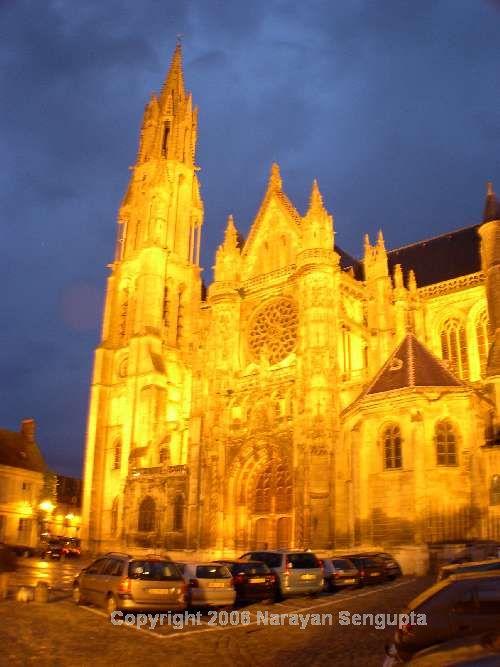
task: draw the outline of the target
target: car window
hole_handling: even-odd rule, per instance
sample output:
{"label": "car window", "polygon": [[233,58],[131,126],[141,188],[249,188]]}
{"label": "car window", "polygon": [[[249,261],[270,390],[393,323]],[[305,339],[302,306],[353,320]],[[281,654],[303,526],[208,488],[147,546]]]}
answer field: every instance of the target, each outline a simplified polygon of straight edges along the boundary
{"label": "car window", "polygon": [[196,578],[207,579],[213,579],[230,578],[231,574],[230,570],[224,565],[202,565],[196,567]]}
{"label": "car window", "polygon": [[124,562],[118,559],[110,559],[103,569],[103,574],[111,576],[122,576],[124,567]]}
{"label": "car window", "polygon": [[335,559],[332,561],[335,568],[340,569],[350,569],[354,568],[354,564],[349,561],[350,560],[344,559]]}
{"label": "car window", "polygon": [[263,574],[269,574],[270,570],[268,566],[263,562],[259,563],[235,563],[231,565],[231,571],[233,575],[242,574],[252,575]]}
{"label": "car window", "polygon": [[100,574],[108,560],[109,559],[102,558],[95,561],[87,568],[86,573],[87,574]]}
{"label": "car window", "polygon": [[500,615],[500,588],[492,588],[490,589],[478,590],[477,594],[478,598],[478,611],[482,614],[487,614]]}
{"label": "car window", "polygon": [[318,568],[319,564],[317,559],[315,555],[311,553],[295,553],[287,555],[287,561],[289,565],[293,569],[311,569]]}
{"label": "car window", "polygon": [[168,580],[177,580],[181,578],[181,574],[176,564],[170,561],[154,560],[148,560],[135,560],[129,563],[129,572],[128,576],[133,579],[161,581]]}

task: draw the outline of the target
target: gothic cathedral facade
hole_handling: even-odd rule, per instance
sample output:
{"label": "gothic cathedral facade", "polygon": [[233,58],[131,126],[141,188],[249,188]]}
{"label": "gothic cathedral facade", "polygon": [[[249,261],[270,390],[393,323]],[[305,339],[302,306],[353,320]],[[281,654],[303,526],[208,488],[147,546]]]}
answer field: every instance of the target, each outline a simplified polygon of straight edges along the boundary
{"label": "gothic cathedral facade", "polygon": [[301,216],[284,192],[278,165],[272,166],[266,193],[245,241],[230,217],[215,260],[214,279],[206,291],[200,278],[200,237],[204,214],[196,164],[197,110],[184,86],[180,46],[176,48],[164,87],[146,106],[137,159],[119,214],[117,247],[107,284],[101,343],[96,350],[87,430],[83,522],[84,539],[93,551],[137,547],[235,554],[249,548],[308,547],[320,550],[366,545],[423,544],[447,539],[500,538],[500,207],[490,186],[483,219],[473,226],[395,250],[387,250],[381,231],[373,246],[366,236],[363,257],[357,261],[336,244],[333,220],[314,181],[307,212]]}

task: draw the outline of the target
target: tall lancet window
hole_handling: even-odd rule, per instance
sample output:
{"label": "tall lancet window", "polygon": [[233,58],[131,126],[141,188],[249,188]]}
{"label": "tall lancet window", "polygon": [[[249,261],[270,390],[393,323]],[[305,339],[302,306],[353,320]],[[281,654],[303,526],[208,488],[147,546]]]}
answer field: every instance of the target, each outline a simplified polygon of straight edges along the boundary
{"label": "tall lancet window", "polygon": [[168,327],[168,319],[170,310],[169,293],[169,288],[165,285],[163,298],[162,315],[162,322],[164,327]]}
{"label": "tall lancet window", "polygon": [[464,325],[457,318],[450,318],[445,321],[440,332],[441,344],[442,358],[447,361],[450,369],[459,377],[467,380],[469,371],[467,352],[466,337]]}
{"label": "tall lancet window", "polygon": [[177,322],[176,339],[176,343],[179,345],[182,341],[183,331],[185,324],[184,320],[185,316],[185,297],[184,288],[179,289],[178,302]]}
{"label": "tall lancet window", "polygon": [[170,130],[170,124],[167,120],[164,124],[162,137],[161,152],[164,157],[167,155],[168,141]]}
{"label": "tall lancet window", "polygon": [[120,317],[119,332],[121,340],[125,339],[127,332],[127,326],[129,303],[129,292],[127,288],[123,289],[121,294],[120,309]]}
{"label": "tall lancet window", "polygon": [[475,327],[478,354],[480,363],[480,369],[481,377],[484,377],[486,369],[488,354],[488,316],[486,310],[482,310],[479,314],[476,320]]}

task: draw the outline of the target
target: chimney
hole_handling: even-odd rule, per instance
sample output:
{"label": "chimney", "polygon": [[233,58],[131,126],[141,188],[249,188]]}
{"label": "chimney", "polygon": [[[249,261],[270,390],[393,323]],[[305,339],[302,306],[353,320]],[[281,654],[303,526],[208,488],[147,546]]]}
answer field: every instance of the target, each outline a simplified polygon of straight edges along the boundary
{"label": "chimney", "polygon": [[21,434],[24,435],[27,440],[34,442],[35,438],[36,425],[34,419],[24,419],[21,423]]}

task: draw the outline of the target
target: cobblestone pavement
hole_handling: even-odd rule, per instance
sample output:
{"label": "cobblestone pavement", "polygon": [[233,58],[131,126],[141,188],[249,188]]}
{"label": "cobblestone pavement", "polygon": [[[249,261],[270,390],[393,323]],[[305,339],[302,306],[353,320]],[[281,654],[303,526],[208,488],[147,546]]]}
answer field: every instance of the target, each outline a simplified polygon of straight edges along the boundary
{"label": "cobblestone pavement", "polygon": [[[312,597],[289,598],[281,603],[255,604],[238,610],[247,613],[246,624],[209,626],[210,616],[206,613],[201,616],[201,624],[176,630],[170,624],[151,629],[112,625],[103,610],[92,607],[76,607],[62,592],[56,601],[44,605],[35,603],[23,604],[11,600],[0,603],[0,635],[4,664],[70,667],[85,664],[99,667],[115,663],[125,667],[140,664],[146,667],[166,662],[170,665],[221,665],[256,666],[285,665],[289,667],[309,665],[381,666],[383,659],[384,643],[392,637],[394,629],[389,627],[385,629],[339,624],[339,612],[364,613],[397,613],[411,599],[431,583],[430,579],[405,577],[392,583]],[[332,614],[332,625],[298,627],[285,624],[273,626],[263,624],[261,611],[273,614]],[[214,620],[226,622],[226,616],[222,614]]]}

